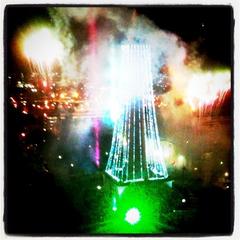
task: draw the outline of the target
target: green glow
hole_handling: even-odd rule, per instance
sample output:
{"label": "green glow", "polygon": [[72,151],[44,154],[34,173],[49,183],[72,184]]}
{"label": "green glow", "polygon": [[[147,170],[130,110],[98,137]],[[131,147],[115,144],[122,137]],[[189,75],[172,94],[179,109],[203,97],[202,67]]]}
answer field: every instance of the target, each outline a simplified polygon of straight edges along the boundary
{"label": "green glow", "polygon": [[[96,231],[98,233],[127,233],[161,233],[162,229],[167,227],[163,224],[165,220],[165,216],[162,216],[162,212],[166,207],[166,199],[165,201],[166,194],[169,190],[169,187],[165,184],[159,182],[151,181],[147,182],[132,183],[126,186],[124,186],[124,190],[119,196],[119,186],[115,186],[112,197],[111,196],[110,204],[108,210],[105,206],[103,220],[105,221],[99,227]],[[103,200],[106,204],[107,199]],[[121,191],[123,188],[120,187]]]}
{"label": "green glow", "polygon": [[112,209],[113,211],[117,211],[116,199],[117,198],[113,197],[113,205]]}
{"label": "green glow", "polygon": [[125,220],[131,224],[132,225],[136,224],[138,221],[139,223],[139,221],[141,217],[141,215],[138,209],[136,208],[132,208],[128,210],[126,214]]}
{"label": "green glow", "polygon": [[117,187],[119,197],[120,196],[121,196],[125,189],[125,187],[123,186],[118,186],[120,187]]}

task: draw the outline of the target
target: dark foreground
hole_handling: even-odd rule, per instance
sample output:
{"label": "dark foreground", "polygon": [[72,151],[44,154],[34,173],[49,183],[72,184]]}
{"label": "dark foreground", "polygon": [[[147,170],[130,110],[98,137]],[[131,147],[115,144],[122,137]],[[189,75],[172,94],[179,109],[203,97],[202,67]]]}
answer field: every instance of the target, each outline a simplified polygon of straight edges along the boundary
{"label": "dark foreground", "polygon": [[[231,235],[233,223],[233,205],[232,186],[231,181],[227,187],[205,182],[198,176],[184,169],[180,169],[172,172],[167,182],[148,182],[137,184],[133,184],[120,188],[109,178],[103,173],[107,158],[104,153],[108,150],[111,140],[111,131],[106,130],[101,136],[102,164],[98,170],[91,161],[89,152],[83,152],[84,146],[79,146],[77,140],[67,139],[64,131],[57,137],[49,132],[43,132],[36,128],[29,137],[23,140],[19,134],[29,120],[27,127],[35,125],[34,119],[21,120],[17,113],[9,108],[8,118],[19,119],[15,124],[9,124],[6,136],[5,181],[5,210],[4,217],[6,234],[19,235],[96,235],[133,234],[174,235]],[[126,212],[132,208],[137,208],[140,212],[141,219],[135,224],[129,224],[126,220]],[[91,141],[85,143],[85,146],[91,145]]]}

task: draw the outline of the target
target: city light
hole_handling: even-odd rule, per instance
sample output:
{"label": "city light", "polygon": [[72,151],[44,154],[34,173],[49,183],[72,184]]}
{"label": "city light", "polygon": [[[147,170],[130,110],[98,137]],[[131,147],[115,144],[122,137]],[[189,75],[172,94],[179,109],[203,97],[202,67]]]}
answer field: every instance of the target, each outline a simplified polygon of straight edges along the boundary
{"label": "city light", "polygon": [[29,113],[25,110],[23,110],[22,112],[23,114],[27,114]]}
{"label": "city light", "polygon": [[25,133],[21,133],[21,136],[24,137],[27,135]]}

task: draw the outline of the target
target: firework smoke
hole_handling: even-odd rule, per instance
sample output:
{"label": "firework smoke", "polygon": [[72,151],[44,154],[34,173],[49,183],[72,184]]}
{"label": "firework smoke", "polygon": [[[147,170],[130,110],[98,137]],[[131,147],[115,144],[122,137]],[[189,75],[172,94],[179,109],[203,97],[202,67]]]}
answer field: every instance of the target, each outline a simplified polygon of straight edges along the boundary
{"label": "firework smoke", "polygon": [[[81,81],[85,82],[88,92],[91,108],[99,112],[105,111],[109,101],[114,102],[114,99],[110,99],[111,83],[112,79],[110,79],[112,69],[111,48],[127,42],[141,42],[149,44],[152,50],[152,67],[154,84],[162,87],[167,78],[164,78],[165,73],[160,70],[166,65],[169,71],[168,81],[171,82],[171,91],[163,96],[164,101],[170,101],[174,111],[176,106],[175,102],[179,99],[190,106],[190,111],[203,106],[207,100],[207,104],[213,103],[219,95],[224,96],[224,92],[230,88],[230,72],[226,70],[224,73],[212,73],[211,68],[206,72],[201,71],[201,65],[202,59],[194,57],[190,58],[187,54],[187,46],[176,35],[160,30],[148,19],[141,15],[137,15],[136,11],[128,8],[54,8],[48,9],[51,15],[56,28],[60,35],[68,56],[63,64],[62,75],[63,73],[62,81]],[[204,93],[193,93],[196,88],[201,88]],[[213,97],[203,100],[207,95]],[[187,66],[186,59],[188,60]]]}

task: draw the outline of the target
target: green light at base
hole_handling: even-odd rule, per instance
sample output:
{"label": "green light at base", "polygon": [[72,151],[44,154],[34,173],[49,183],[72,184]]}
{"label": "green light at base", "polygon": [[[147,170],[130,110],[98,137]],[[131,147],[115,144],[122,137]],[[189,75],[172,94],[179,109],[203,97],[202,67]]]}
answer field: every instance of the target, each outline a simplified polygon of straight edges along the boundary
{"label": "green light at base", "polygon": [[112,209],[113,211],[117,211],[117,207],[115,205]]}
{"label": "green light at base", "polygon": [[140,219],[141,217],[139,210],[136,208],[131,208],[131,209],[127,211],[126,215],[125,220],[132,225],[136,224]]}
{"label": "green light at base", "polygon": [[112,209],[113,211],[117,211],[117,204],[116,206],[117,202],[116,204],[116,198],[114,196],[113,201],[113,205]]}
{"label": "green light at base", "polygon": [[118,188],[117,186],[118,195],[121,196],[124,191],[125,187],[126,186],[119,186]]}
{"label": "green light at base", "polygon": [[[103,223],[96,230],[97,233],[135,234],[144,234],[161,233],[163,228],[164,229],[169,227],[162,221],[165,221],[164,215],[161,213],[165,211],[166,201],[169,199],[165,196],[171,189],[165,184],[161,184],[156,181],[151,182],[139,184],[133,184],[122,186],[114,186],[111,196],[109,193],[109,198],[104,199],[104,205],[101,209],[105,209]],[[170,211],[167,207],[166,211]],[[110,202],[109,203],[105,205],[106,202]]]}

